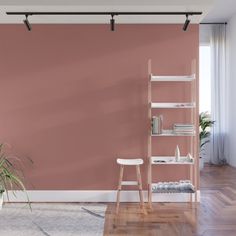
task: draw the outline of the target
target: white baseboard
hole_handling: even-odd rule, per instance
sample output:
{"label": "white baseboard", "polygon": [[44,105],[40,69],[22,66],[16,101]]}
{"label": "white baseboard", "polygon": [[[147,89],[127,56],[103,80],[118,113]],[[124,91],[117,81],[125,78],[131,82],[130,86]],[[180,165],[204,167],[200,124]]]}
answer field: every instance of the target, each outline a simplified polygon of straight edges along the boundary
{"label": "white baseboard", "polygon": [[[26,191],[31,202],[116,202],[116,191],[112,190],[111,191],[107,190],[100,190],[102,191],[94,190],[86,190],[82,191],[78,190],[74,190],[70,191],[64,190],[34,190],[30,191]],[[190,194],[183,193],[175,194],[177,193],[167,194],[162,194],[155,193],[153,196],[153,202],[190,202]],[[27,202],[26,194],[21,191],[15,191],[15,196],[12,191],[9,191],[9,200],[4,193],[4,202]],[[137,191],[121,191],[121,202],[139,202],[139,196]],[[198,189],[197,193],[197,201],[200,202],[200,192]],[[147,191],[143,191],[144,195],[144,199],[147,203]],[[194,195],[193,193],[192,199],[194,199]]]}

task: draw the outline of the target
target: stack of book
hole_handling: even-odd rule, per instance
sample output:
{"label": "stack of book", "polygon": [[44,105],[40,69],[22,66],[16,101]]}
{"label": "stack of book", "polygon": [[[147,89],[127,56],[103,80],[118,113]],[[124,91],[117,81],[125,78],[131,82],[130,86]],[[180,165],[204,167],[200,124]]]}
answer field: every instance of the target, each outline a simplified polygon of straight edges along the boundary
{"label": "stack of book", "polygon": [[173,127],[173,132],[176,134],[184,134],[189,135],[194,134],[195,130],[194,125],[192,124],[174,124]]}

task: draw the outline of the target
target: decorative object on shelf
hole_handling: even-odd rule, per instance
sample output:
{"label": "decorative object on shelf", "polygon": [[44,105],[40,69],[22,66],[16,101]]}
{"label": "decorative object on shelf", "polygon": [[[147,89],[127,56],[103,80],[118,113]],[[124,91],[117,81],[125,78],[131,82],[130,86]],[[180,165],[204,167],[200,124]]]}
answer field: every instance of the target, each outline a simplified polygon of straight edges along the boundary
{"label": "decorative object on shelf", "polygon": [[189,153],[188,152],[186,159],[187,161],[192,162],[194,161],[192,155]]}
{"label": "decorative object on shelf", "polygon": [[28,196],[26,192],[26,189],[23,182],[23,174],[20,168],[18,168],[17,164],[19,164],[20,160],[16,157],[15,157],[8,155],[4,148],[7,145],[1,144],[0,145],[0,200],[1,206],[0,204],[0,209],[2,208],[3,198],[3,193],[5,192],[8,199],[9,199],[8,191],[12,190],[14,194],[15,188],[24,192],[25,192],[30,208],[31,208]]}
{"label": "decorative object on shelf", "polygon": [[163,120],[163,116],[161,115],[159,116],[153,116],[152,119],[152,134],[161,134],[163,129],[162,128]]}
{"label": "decorative object on shelf", "polygon": [[154,163],[166,163],[166,161],[164,160],[154,160]]}
{"label": "decorative object on shelf", "polygon": [[199,155],[200,159],[200,169],[201,171],[204,167],[204,158],[203,158],[205,154],[205,145],[210,142],[210,134],[211,136],[210,128],[214,125],[215,121],[211,120],[211,116],[210,116],[209,112],[203,112],[199,114],[199,131],[200,147],[200,151]]}
{"label": "decorative object on shelf", "polygon": [[177,165],[175,164],[182,165],[192,165],[194,164],[194,160],[193,158],[189,156],[190,157],[184,156],[180,156],[179,160],[178,161],[177,163],[176,160],[175,156],[152,156],[151,158],[151,162],[152,164],[167,165]]}
{"label": "decorative object on shelf", "polygon": [[158,134],[158,117],[154,116],[152,118],[152,134]]}
{"label": "decorative object on shelf", "polygon": [[176,123],[178,124],[174,124],[173,127],[173,133],[178,134],[194,135],[195,131],[195,129],[193,124],[182,124]]}
{"label": "decorative object on shelf", "polygon": [[182,133],[180,132],[177,133],[172,130],[163,130],[162,128],[162,133],[160,134],[153,134],[152,132],[152,136],[195,136],[195,131],[191,133],[191,132]]}
{"label": "decorative object on shelf", "polygon": [[177,163],[180,159],[180,151],[178,146],[177,144],[175,151],[175,160]]}
{"label": "decorative object on shelf", "polygon": [[195,104],[193,103],[183,103],[179,104],[176,104],[176,107],[179,108],[190,108],[195,107]]}
{"label": "decorative object on shelf", "polygon": [[159,182],[155,184],[152,184],[152,192],[159,193],[194,193],[195,191],[195,189],[191,182],[188,180],[181,180],[178,182]]}

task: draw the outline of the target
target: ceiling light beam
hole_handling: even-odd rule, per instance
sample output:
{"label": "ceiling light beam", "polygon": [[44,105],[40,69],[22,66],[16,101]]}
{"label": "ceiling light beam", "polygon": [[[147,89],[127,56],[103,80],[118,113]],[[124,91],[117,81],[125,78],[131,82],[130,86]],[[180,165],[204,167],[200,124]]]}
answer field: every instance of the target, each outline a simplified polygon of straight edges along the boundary
{"label": "ceiling light beam", "polygon": [[33,30],[32,29],[30,22],[28,20],[28,16],[26,13],[25,18],[23,21],[28,30],[29,31]]}
{"label": "ceiling light beam", "polygon": [[115,15],[111,14],[110,25],[111,31],[115,31],[115,21],[114,16]]}
{"label": "ceiling light beam", "polygon": [[187,29],[190,23],[190,21],[188,17],[188,14],[186,14],[186,18],[185,22],[183,26],[183,31],[187,31]]}

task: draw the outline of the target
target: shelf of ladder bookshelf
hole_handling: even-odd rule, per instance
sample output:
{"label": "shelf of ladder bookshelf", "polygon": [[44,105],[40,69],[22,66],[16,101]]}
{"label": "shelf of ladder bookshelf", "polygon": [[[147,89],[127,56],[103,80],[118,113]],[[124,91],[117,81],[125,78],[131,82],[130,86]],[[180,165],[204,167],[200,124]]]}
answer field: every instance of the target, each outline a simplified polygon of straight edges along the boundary
{"label": "shelf of ladder bookshelf", "polygon": [[175,76],[165,76],[151,75],[151,82],[190,82],[194,80],[195,80],[196,77],[194,73],[193,75]]}
{"label": "shelf of ladder bookshelf", "polygon": [[163,190],[161,191],[152,191],[153,194],[157,193],[162,194],[160,193],[165,194],[174,194],[174,193],[178,194],[183,193],[184,194],[189,193],[187,194],[192,194],[196,192],[195,190],[191,191],[175,191]]}
{"label": "shelf of ladder bookshelf", "polygon": [[152,156],[151,159],[151,164],[156,165],[194,165],[194,162],[192,158],[192,161],[188,161],[186,157],[187,156],[181,156],[179,160],[180,161],[176,161],[174,156]]}
{"label": "shelf of ladder bookshelf", "polygon": [[163,130],[162,133],[158,134],[151,134],[152,137],[156,137],[169,136],[195,136],[196,132],[195,134],[195,131],[191,132],[179,132],[177,133],[172,130]]}
{"label": "shelf of ladder bookshelf", "polygon": [[179,109],[194,108],[195,108],[195,103],[164,103],[152,102],[151,104],[151,108],[164,108]]}
{"label": "shelf of ladder bookshelf", "polygon": [[189,182],[184,184],[187,184],[187,186],[185,185],[182,189],[180,185],[179,186],[180,182],[177,183],[179,184],[173,184],[173,182],[172,181],[172,185],[176,187],[174,188],[168,188],[170,189],[163,187],[156,187],[158,186],[168,184],[166,185],[170,184],[170,182],[162,183],[161,182],[155,183],[151,183],[152,189],[152,193],[194,193],[196,192],[195,189],[194,185],[192,184],[190,180],[189,181]]}

